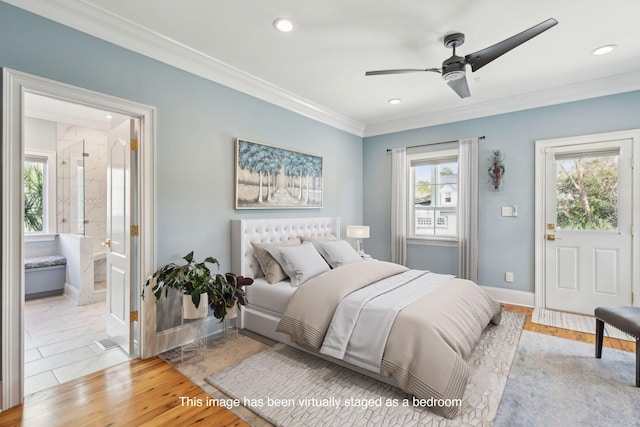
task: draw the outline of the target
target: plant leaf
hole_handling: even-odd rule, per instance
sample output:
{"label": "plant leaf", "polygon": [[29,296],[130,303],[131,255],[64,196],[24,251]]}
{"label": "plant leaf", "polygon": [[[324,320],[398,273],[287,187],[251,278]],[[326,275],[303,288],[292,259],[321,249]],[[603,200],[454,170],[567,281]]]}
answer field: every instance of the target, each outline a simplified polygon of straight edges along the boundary
{"label": "plant leaf", "polygon": [[217,259],[214,258],[209,256],[210,257],[205,258],[203,262],[207,262],[212,264],[216,264],[219,268],[219,263]]}
{"label": "plant leaf", "polygon": [[191,298],[196,308],[198,308],[200,303],[201,297],[200,293],[193,293],[191,296]]}

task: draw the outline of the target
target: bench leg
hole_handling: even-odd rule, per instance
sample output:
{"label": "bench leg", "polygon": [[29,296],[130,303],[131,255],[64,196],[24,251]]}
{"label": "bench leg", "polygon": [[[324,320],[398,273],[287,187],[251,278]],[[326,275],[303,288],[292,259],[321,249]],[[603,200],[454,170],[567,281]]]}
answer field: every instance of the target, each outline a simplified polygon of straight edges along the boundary
{"label": "bench leg", "polygon": [[601,358],[602,352],[603,341],[604,327],[604,321],[600,320],[601,319],[596,319],[596,336],[595,357],[597,358]]}
{"label": "bench leg", "polygon": [[640,338],[637,338],[636,341],[636,387],[640,387]]}

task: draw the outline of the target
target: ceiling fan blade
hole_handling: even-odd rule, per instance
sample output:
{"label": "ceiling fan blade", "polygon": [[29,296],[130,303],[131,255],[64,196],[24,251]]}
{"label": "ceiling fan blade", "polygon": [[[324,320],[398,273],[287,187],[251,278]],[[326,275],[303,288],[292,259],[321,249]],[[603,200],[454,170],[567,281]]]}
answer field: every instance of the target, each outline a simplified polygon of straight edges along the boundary
{"label": "ceiling fan blade", "polygon": [[416,72],[434,72],[441,73],[441,70],[436,68],[432,68],[428,69],[396,69],[388,70],[368,71],[364,74],[368,76],[373,75],[381,75],[396,74],[400,74]]}
{"label": "ceiling fan blade", "polygon": [[547,20],[524,31],[489,47],[471,54],[465,56],[466,63],[471,65],[472,71],[475,71],[516,47],[556,25],[558,21],[552,18]]}
{"label": "ceiling fan blade", "polygon": [[450,80],[446,83],[462,98],[470,97],[470,93],[466,78],[467,77],[463,77],[456,80]]}

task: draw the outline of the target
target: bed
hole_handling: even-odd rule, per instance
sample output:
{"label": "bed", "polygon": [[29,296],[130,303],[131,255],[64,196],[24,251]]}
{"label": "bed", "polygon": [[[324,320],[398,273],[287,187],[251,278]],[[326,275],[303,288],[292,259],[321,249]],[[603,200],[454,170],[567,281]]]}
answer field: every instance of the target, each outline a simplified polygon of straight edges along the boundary
{"label": "bed", "polygon": [[[445,275],[413,270],[395,264],[379,261],[350,262],[304,278],[305,282],[298,286],[291,285],[302,278],[290,273],[291,279],[268,284],[256,257],[262,252],[258,245],[279,242],[290,242],[301,237],[320,241],[337,239],[337,243],[309,243],[268,251],[273,253],[306,254],[301,258],[308,259],[314,250],[322,251],[323,246],[346,244],[340,241],[340,219],[333,217],[258,219],[231,220],[232,268],[234,273],[254,278],[254,284],[246,288],[248,303],[241,311],[240,327],[313,354],[397,387],[423,401],[437,414],[450,418],[457,416],[469,373],[464,357],[469,355],[486,326],[500,321],[501,306],[473,282]],[[324,256],[331,265],[330,257]]]}

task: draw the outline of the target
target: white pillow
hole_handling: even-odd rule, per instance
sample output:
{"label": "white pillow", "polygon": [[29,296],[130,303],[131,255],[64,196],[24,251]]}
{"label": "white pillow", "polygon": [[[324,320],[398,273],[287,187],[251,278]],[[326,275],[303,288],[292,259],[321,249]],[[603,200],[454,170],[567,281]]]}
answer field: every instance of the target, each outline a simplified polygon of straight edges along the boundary
{"label": "white pillow", "polygon": [[295,246],[301,244],[300,240],[296,237],[283,242],[265,242],[267,243],[255,242],[251,243],[254,250],[254,254],[258,262],[263,273],[269,284],[272,284],[283,280],[287,278],[286,274],[282,269],[278,262],[264,249],[270,246]]}
{"label": "white pillow", "polygon": [[326,262],[320,255],[311,243],[307,242],[297,246],[286,247],[280,246],[274,246],[265,248],[277,261],[291,280],[291,285],[295,287],[299,286],[306,281],[330,269]]}
{"label": "white pillow", "polygon": [[349,243],[343,240],[337,240],[339,241],[321,242],[314,242],[316,248],[332,268],[336,268],[354,262],[363,261],[361,256],[353,249]]}

